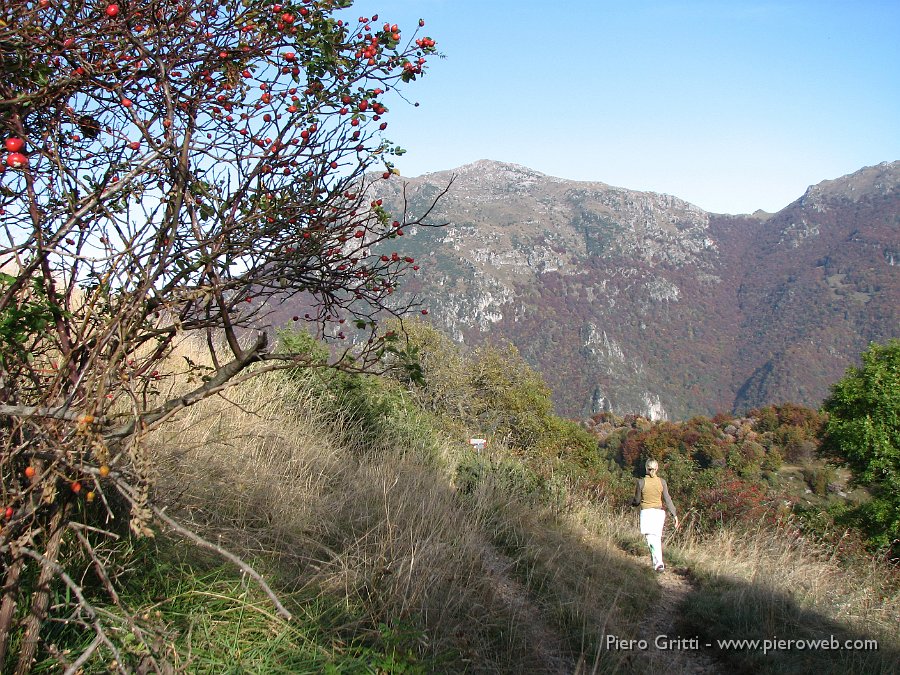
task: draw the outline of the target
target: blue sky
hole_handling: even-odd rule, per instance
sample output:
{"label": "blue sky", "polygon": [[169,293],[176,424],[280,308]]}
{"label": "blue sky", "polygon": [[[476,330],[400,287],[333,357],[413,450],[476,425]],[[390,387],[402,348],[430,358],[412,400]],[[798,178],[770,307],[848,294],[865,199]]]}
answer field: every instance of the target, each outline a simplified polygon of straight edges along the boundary
{"label": "blue sky", "polygon": [[893,0],[767,2],[716,0],[632,1],[358,0],[352,14],[373,14],[411,31],[420,17],[446,59],[432,59],[428,75],[407,90],[419,108],[395,103],[390,112],[390,137],[409,151],[396,165],[406,177],[449,169],[483,158],[518,163],[554,176],[674,194],[712,212],[738,213],[779,210],[803,194],[807,186],[884,161],[900,160],[900,2]]}

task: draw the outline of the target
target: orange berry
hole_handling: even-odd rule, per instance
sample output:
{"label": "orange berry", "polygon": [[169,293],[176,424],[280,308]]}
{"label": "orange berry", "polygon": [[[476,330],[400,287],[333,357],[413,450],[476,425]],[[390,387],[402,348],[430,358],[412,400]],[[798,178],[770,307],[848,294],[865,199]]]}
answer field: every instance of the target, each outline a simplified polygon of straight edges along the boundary
{"label": "orange berry", "polygon": [[33,466],[30,466],[26,467],[24,472],[26,477],[30,478],[29,479],[34,477],[36,472],[34,467]]}
{"label": "orange berry", "polygon": [[82,486],[80,482],[76,480],[71,484],[71,488],[73,492],[77,494],[81,491],[82,487]]}
{"label": "orange berry", "polygon": [[110,467],[107,465],[102,465],[99,469],[99,475],[104,478],[108,476],[110,473]]}

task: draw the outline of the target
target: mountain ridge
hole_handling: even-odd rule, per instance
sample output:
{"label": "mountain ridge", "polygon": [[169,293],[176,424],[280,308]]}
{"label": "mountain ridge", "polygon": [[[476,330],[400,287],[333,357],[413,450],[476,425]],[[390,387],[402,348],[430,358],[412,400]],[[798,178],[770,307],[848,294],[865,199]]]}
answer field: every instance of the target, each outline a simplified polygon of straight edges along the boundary
{"label": "mountain ridge", "polygon": [[509,340],[548,382],[559,414],[579,418],[602,410],[642,414],[658,419],[747,410],[762,405],[789,401],[815,407],[869,343],[900,336],[900,161],[886,162],[810,186],[801,197],[774,214],[714,214],[673,195],[615,187],[599,181],[576,181],[550,176],[520,165],[483,160],[410,179],[375,182],[386,209],[415,216],[427,211],[436,196],[450,186],[426,221],[441,228],[408,228],[403,247],[422,269],[410,277],[404,292],[426,298],[431,320],[458,341],[473,347],[489,340]]}
{"label": "mountain ridge", "polygon": [[[697,205],[674,194],[653,190],[639,190],[615,185],[598,180],[570,179],[548,174],[521,164],[484,158],[452,168],[428,172],[415,176],[399,176],[402,181],[417,181],[465,175],[475,172],[486,173],[491,170],[509,170],[560,183],[596,186],[612,190],[672,198],[687,203],[712,215],[730,216],[749,216],[767,218],[789,207],[798,201],[809,199],[811,195],[832,193],[847,185],[849,193],[864,194],[872,189],[889,189],[896,190],[898,167],[900,160],[884,161],[877,164],[863,167],[851,173],[832,179],[824,179],[807,187],[806,191],[798,199],[775,212],[770,212],[760,209],[747,213],[737,213],[708,211]],[[885,186],[884,179],[888,181]]]}
{"label": "mountain ridge", "polygon": [[[516,165],[484,160],[404,182],[411,205],[456,177],[447,196],[434,213],[435,221],[450,222],[446,228],[420,231],[410,242],[427,273],[411,283],[430,302],[432,319],[461,342],[477,345],[487,339],[509,339],[548,380],[561,413],[578,416],[606,409],[664,417],[737,410],[787,400],[814,406],[870,341],[899,335],[900,280],[897,267],[900,162],[887,162],[815,185],[779,212],[766,216],[713,214],[673,195],[624,189],[598,181],[569,181]],[[397,202],[399,183],[379,188],[388,204]]]}

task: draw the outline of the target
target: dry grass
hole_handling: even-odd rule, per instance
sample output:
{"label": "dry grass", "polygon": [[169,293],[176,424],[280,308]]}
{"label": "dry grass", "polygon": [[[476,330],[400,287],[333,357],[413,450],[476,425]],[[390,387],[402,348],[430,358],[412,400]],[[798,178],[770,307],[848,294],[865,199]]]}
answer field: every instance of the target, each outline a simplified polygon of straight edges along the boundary
{"label": "dry grass", "polygon": [[452,653],[456,663],[467,663],[471,670],[512,669],[529,666],[518,654],[526,654],[523,638],[482,572],[481,553],[485,544],[484,528],[478,513],[461,505],[446,476],[436,471],[434,458],[422,457],[404,448],[364,455],[335,441],[342,436],[331,414],[327,425],[317,399],[301,386],[280,375],[262,375],[186,411],[154,435],[152,443],[159,468],[156,492],[209,537],[220,538],[243,556],[276,561],[280,587],[289,591],[315,591],[343,601],[360,622],[359,628],[410,623],[427,631],[420,651],[434,658]]}
{"label": "dry grass", "polygon": [[[152,444],[159,468],[156,491],[185,520],[271,571],[284,591],[314,592],[344,604],[357,623],[346,626],[348,635],[382,625],[416,627],[422,631],[415,649],[434,663],[452,663],[452,670],[504,672],[540,670],[528,641],[533,633],[497,591],[496,581],[485,574],[485,547],[494,546],[512,562],[510,572],[550,630],[570,649],[566,657],[602,672],[641,671],[643,655],[601,654],[598,648],[605,634],[636,638],[642,618],[655,599],[652,573],[625,552],[643,550],[632,518],[609,505],[573,498],[564,485],[549,500],[516,493],[509,483],[483,476],[464,497],[454,487],[457,466],[472,455],[466,445],[445,440],[397,447],[390,438],[348,444],[340,417],[302,383],[268,373],[191,408],[153,434]],[[689,532],[677,536],[668,554],[694,571],[699,582],[685,609],[686,622],[714,622],[712,630],[744,632],[720,637],[786,636],[791,627],[799,638],[833,631],[896,642],[900,600],[896,576],[877,566],[849,571],[823,550],[787,532],[761,528],[752,532],[728,530],[701,537]],[[179,378],[167,380],[173,391],[190,386]]]}
{"label": "dry grass", "polygon": [[831,549],[807,540],[791,527],[774,528],[762,526],[755,528],[721,530],[702,538],[691,534],[681,538],[674,550],[678,559],[686,563],[697,577],[698,589],[688,599],[684,612],[685,631],[695,631],[712,639],[762,639],[827,640],[834,636],[839,642],[877,640],[879,650],[843,649],[790,649],[766,653],[756,649],[720,651],[720,657],[739,669],[776,673],[800,672],[889,673],[900,667],[900,582],[896,569],[872,560],[867,566],[842,564]]}
{"label": "dry grass", "polygon": [[761,589],[776,597],[790,597],[800,610],[808,610],[830,620],[840,621],[857,630],[895,640],[900,636],[897,619],[900,614],[900,583],[897,578],[897,570],[874,560],[866,567],[857,566],[848,569],[823,545],[808,541],[792,527],[779,528],[761,527],[742,531],[736,529],[720,530],[704,538],[693,536],[685,538],[678,545],[680,555],[690,561],[692,568],[702,575],[730,580],[750,588]]}

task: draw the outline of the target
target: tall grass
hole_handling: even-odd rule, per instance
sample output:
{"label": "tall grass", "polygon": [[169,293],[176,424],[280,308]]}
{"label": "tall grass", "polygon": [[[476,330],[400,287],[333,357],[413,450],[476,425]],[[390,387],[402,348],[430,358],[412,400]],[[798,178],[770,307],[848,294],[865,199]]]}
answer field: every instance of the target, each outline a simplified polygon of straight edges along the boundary
{"label": "tall grass", "polygon": [[[584,672],[644,672],[650,655],[604,650],[604,637],[637,638],[660,595],[631,513],[582,491],[564,460],[518,456],[499,447],[480,455],[413,406],[397,386],[382,380],[338,381],[314,374],[264,374],[184,411],[149,437],[157,471],[154,490],[169,512],[258,566],[298,615],[291,625],[273,617],[261,595],[234,570],[214,563],[188,546],[170,547],[163,536],[157,554],[137,558],[129,603],[155,619],[167,658],[191,672],[225,672],[239,666],[252,672],[279,672],[274,663],[291,664],[284,672],[419,672],[558,672],[565,662]],[[683,634],[728,638],[772,637],[875,636],[885,648],[874,654],[840,653],[831,663],[809,653],[762,656],[751,650],[718,653],[723,666],[741,671],[784,672],[815,668],[829,673],[835,663],[850,672],[888,672],[896,651],[899,604],[896,572],[877,566],[847,570],[828,552],[786,531],[761,528],[679,533],[668,550],[669,559],[692,570],[697,584],[680,611]],[[542,634],[559,643],[560,659],[550,663],[532,641]],[[174,373],[162,380],[173,392],[192,386]],[[186,343],[183,355],[198,360]]]}
{"label": "tall grass", "polygon": [[160,469],[156,490],[171,499],[173,509],[209,536],[251,558],[271,559],[280,589],[339,600],[357,620],[356,630],[367,631],[382,626],[417,625],[425,636],[416,647],[425,658],[440,660],[452,655],[457,664],[476,671],[505,670],[529,666],[524,637],[483,572],[484,525],[478,513],[461,505],[447,478],[436,467],[441,461],[420,448],[391,447],[390,439],[372,439],[371,445],[339,443],[348,432],[341,424],[355,424],[352,409],[342,416],[321,408],[323,398],[312,393],[308,383],[268,374],[192,408],[156,435],[153,442]]}
{"label": "tall grass", "polygon": [[676,559],[689,565],[696,577],[699,590],[690,596],[684,608],[684,628],[712,639],[776,639],[813,640],[834,638],[840,642],[876,639],[879,650],[847,649],[785,649],[764,654],[762,649],[731,649],[719,651],[719,657],[734,666],[756,672],[788,673],[795,672],[890,673],[900,670],[900,578],[895,567],[871,559],[867,565],[842,563],[833,547],[807,539],[790,524],[776,527],[765,525],[724,528],[702,537],[690,532],[671,549]]}

